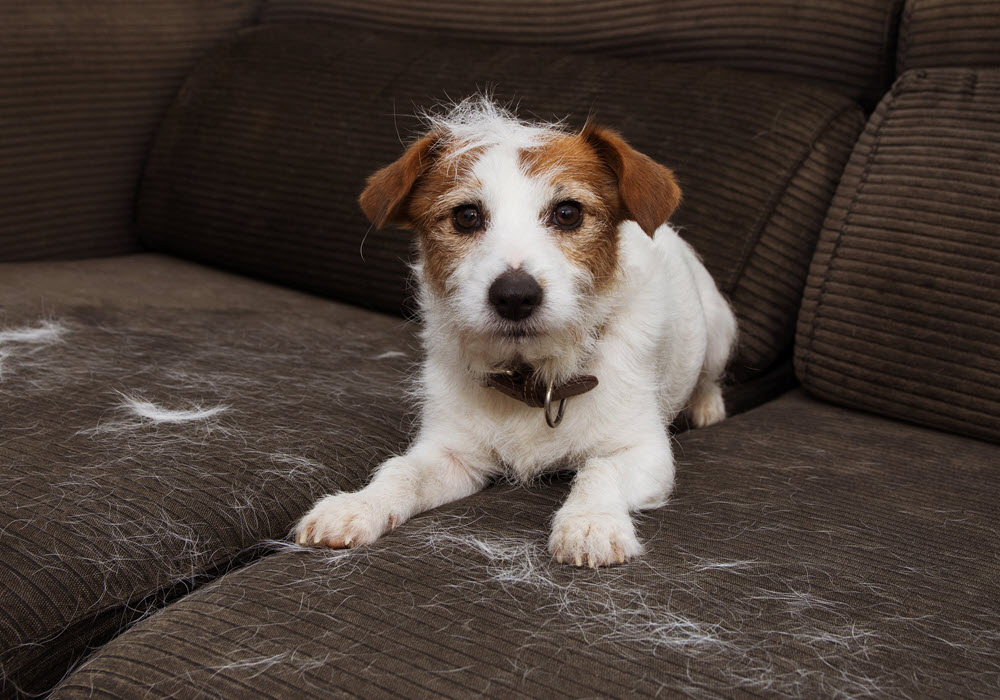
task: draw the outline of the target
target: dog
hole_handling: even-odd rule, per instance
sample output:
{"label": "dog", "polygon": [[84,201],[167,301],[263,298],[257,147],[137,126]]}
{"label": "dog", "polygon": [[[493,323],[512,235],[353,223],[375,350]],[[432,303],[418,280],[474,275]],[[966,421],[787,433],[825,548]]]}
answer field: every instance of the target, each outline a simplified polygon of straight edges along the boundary
{"label": "dog", "polygon": [[684,409],[693,427],[707,426],[726,418],[720,382],[736,338],[736,318],[696,253],[667,222],[682,196],[672,171],[632,148],[617,132],[590,122],[576,132],[563,125],[527,122],[486,96],[474,96],[429,119],[429,129],[393,163],[373,173],[360,197],[361,208],[376,228],[392,224],[416,231],[420,247],[415,273],[425,355],[419,379],[422,420],[409,450],[382,463],[362,490],[325,496],[299,521],[293,533],[298,544],[342,548],[368,544],[416,514],[475,493],[500,474],[523,482],[553,469],[575,469],[570,494],[554,516],[547,546],[557,562],[594,567],[618,564],[643,552],[630,514],[664,505],[673,487],[675,471],[668,426]]}

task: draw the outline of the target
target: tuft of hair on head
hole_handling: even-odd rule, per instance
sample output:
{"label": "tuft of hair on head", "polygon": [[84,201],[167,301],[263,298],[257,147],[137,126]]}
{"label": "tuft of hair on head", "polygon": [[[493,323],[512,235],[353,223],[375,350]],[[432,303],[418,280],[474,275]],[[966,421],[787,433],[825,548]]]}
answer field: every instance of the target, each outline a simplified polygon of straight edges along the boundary
{"label": "tuft of hair on head", "polygon": [[514,144],[522,148],[536,147],[557,136],[567,134],[564,121],[547,122],[522,120],[516,116],[512,105],[499,104],[489,92],[479,92],[457,102],[442,102],[417,114],[427,129],[425,133],[409,146],[400,158],[377,171],[370,177],[359,199],[360,207],[377,229],[389,224],[411,227],[407,210],[408,197],[418,178],[426,172],[434,162],[453,163],[468,153],[502,144]]}
{"label": "tuft of hair on head", "polygon": [[474,94],[457,102],[444,102],[420,113],[420,117],[430,131],[442,134],[448,143],[447,153],[443,154],[447,159],[456,159],[471,151],[503,144],[517,143],[520,147],[528,148],[540,145],[553,138],[567,133],[565,120],[553,121],[530,121],[519,118],[513,103],[500,104],[489,91]]}

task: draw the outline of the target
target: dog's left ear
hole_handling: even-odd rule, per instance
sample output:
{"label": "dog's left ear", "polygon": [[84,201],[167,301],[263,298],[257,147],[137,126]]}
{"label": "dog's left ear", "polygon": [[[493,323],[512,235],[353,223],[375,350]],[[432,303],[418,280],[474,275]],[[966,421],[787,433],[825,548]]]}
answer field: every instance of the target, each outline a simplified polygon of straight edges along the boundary
{"label": "dog's left ear", "polygon": [[407,209],[408,197],[416,181],[430,166],[433,155],[433,150],[439,139],[438,135],[432,132],[424,136],[410,146],[398,160],[391,164],[382,168],[369,177],[366,188],[359,197],[360,206],[371,222],[380,229],[389,223],[406,227],[410,225]]}
{"label": "dog's left ear", "polygon": [[634,219],[651,238],[659,226],[666,222],[681,201],[681,192],[672,171],[631,147],[620,134],[613,130],[588,122],[579,135],[595,149],[598,155],[617,176],[620,195],[628,217]]}

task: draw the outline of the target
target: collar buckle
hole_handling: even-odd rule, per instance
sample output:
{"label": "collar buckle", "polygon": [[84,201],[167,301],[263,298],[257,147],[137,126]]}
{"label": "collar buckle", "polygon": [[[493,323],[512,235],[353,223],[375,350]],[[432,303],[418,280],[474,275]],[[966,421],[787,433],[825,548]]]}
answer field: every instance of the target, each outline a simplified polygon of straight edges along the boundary
{"label": "collar buckle", "polygon": [[557,414],[554,418],[551,415],[551,405],[553,397],[553,381],[550,380],[547,386],[546,394],[543,408],[546,422],[549,427],[554,429],[560,424],[563,418],[567,398],[561,398],[559,402]]}

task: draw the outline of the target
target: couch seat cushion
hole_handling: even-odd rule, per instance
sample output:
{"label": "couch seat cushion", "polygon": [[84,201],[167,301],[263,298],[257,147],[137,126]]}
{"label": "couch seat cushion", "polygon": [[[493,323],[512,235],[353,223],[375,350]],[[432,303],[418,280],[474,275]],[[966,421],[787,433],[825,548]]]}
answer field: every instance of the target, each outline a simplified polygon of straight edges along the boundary
{"label": "couch seat cushion", "polygon": [[642,695],[810,697],[847,696],[953,697],[995,695],[1000,675],[996,614],[1000,591],[1000,477],[997,446],[823,404],[796,392],[708,429],[686,433],[678,438],[679,484],[671,504],[640,519],[640,533],[649,550],[642,559],[609,570],[576,570],[551,562],[544,549],[548,519],[567,490],[562,480],[527,489],[500,486],[413,519],[371,547],[334,553],[290,547],[220,578],[140,623],[98,652],[58,688],[53,697],[193,696],[377,696],[632,697]]}
{"label": "couch seat cushion", "polygon": [[165,119],[152,150],[138,200],[140,236],[149,247],[397,314],[406,298],[410,234],[399,230],[374,231],[356,204],[368,174],[399,157],[403,144],[421,129],[414,112],[450,97],[458,99],[490,85],[499,101],[517,100],[522,117],[565,118],[578,126],[590,115],[621,130],[636,147],[676,170],[686,197],[673,220],[699,251],[723,291],[732,299],[741,324],[741,343],[732,367],[740,380],[767,370],[789,349],[808,265],[827,206],[864,118],[856,103],[828,89],[785,77],[706,66],[663,64],[545,52],[499,45],[432,42],[342,25],[271,25],[250,30],[206,59],[188,80]]}
{"label": "couch seat cushion", "polygon": [[321,493],[360,486],[374,465],[404,445],[409,423],[404,399],[405,379],[415,354],[412,332],[399,320],[160,256],[149,254],[91,261],[0,265],[0,610],[0,695],[15,686],[38,693],[60,678],[71,658],[177,592],[254,554],[253,547],[264,539],[285,537],[291,525]]}

